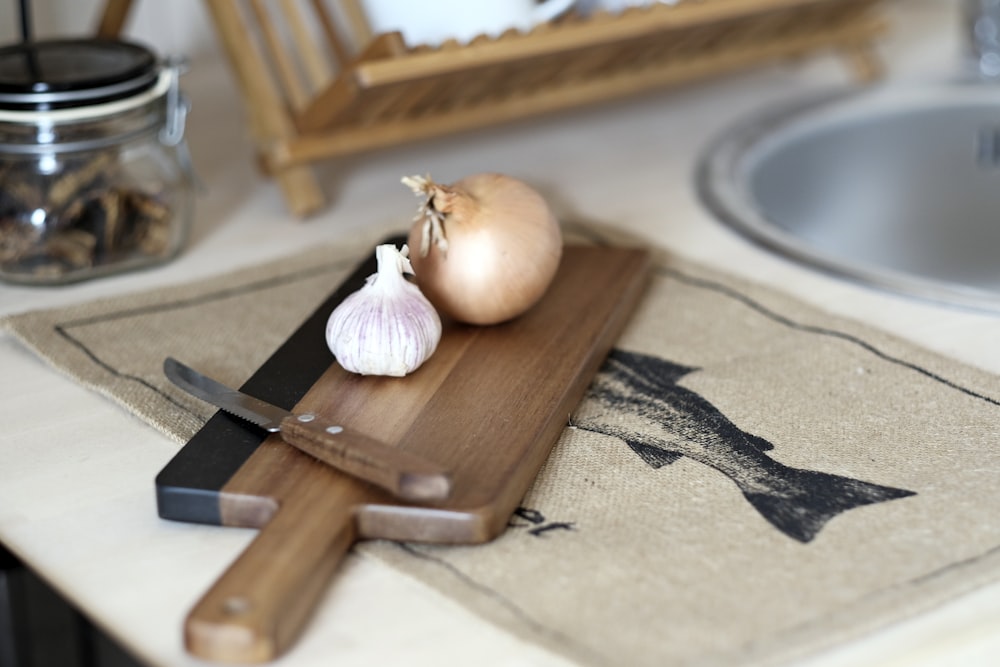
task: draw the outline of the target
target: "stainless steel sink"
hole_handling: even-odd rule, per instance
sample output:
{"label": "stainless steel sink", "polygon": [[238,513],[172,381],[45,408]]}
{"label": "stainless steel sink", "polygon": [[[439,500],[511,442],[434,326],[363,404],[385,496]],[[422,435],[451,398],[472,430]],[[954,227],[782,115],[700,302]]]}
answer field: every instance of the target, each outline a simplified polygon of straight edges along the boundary
{"label": "stainless steel sink", "polygon": [[768,112],[732,129],[711,146],[698,168],[698,187],[703,200],[718,217],[749,237],[805,264],[900,293],[958,305],[1000,311],[1000,83],[953,83],[908,87],[888,87],[841,93]]}

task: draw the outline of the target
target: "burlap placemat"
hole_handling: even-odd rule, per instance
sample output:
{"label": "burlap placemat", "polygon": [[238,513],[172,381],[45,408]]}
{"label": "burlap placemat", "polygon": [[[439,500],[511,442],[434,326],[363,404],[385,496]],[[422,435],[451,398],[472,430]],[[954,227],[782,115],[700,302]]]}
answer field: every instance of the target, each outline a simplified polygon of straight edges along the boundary
{"label": "burlap placemat", "polygon": [[[588,665],[753,665],[782,663],[913,614],[1000,576],[999,379],[856,323],[837,319],[768,289],[660,254],[648,293],[505,533],[487,546],[451,547],[371,542],[355,548],[418,578],[528,640]],[[3,327],[73,378],[107,395],[181,443],[213,412],[193,416],[173,403],[177,394],[159,370],[166,354],[177,355],[237,386],[305,319],[370,248],[374,237],[351,247],[326,248],[194,285],[6,318]]]}

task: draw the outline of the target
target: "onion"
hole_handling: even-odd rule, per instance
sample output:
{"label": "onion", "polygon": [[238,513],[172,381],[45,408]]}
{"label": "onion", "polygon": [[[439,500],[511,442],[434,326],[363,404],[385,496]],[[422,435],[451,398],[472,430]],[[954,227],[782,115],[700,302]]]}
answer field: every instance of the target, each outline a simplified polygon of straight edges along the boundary
{"label": "onion", "polygon": [[554,278],[562,252],[562,238],[558,222],[543,197],[527,184],[505,175],[485,173],[467,177],[451,185],[440,185],[424,177],[403,178],[403,182],[427,198],[409,234],[409,248],[418,250],[410,257],[419,288],[440,313],[469,324],[486,325],[502,322],[521,315],[539,301]]}

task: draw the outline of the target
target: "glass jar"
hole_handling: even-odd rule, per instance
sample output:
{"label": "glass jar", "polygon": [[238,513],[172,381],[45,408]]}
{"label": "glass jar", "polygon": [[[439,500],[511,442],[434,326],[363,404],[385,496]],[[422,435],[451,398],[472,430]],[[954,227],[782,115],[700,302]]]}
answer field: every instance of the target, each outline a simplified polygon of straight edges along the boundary
{"label": "glass jar", "polygon": [[160,62],[145,48],[128,42],[96,40],[63,40],[28,43],[0,49],[0,280],[37,285],[67,283],[162,263],[174,257],[185,243],[193,212],[193,177],[183,136],[187,105],[178,88],[179,66]]}

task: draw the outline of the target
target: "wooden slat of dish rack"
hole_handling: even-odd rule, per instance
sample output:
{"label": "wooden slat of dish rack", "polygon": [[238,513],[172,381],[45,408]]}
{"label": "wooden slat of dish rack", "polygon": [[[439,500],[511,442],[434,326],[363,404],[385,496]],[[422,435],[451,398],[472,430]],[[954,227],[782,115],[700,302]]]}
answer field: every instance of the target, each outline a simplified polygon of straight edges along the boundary
{"label": "wooden slat of dish rack", "polygon": [[[632,11],[603,24],[606,29],[595,39],[585,21],[563,24],[545,32],[545,39],[532,40],[536,33],[513,35],[463,48],[458,58],[454,49],[412,50],[403,57],[358,62],[352,70],[355,83],[352,102],[339,104],[335,112],[324,115],[317,106],[307,110],[299,118],[300,137],[288,141],[272,157],[279,166],[304,163],[565,109],[706,77],[718,73],[812,51],[823,46],[858,50],[857,77],[868,80],[877,76],[877,61],[863,53],[864,46],[881,30],[881,23],[871,13],[834,21],[851,0],[803,5],[800,0],[795,3],[803,11],[762,13],[705,24],[695,22],[695,11],[679,20],[671,14],[685,5]],[[868,0],[853,3],[855,8],[874,4]],[[658,11],[662,24],[652,21]]]}
{"label": "wooden slat of dish rack", "polygon": [[[526,33],[508,32],[496,38],[478,37],[467,44],[447,43],[438,48],[405,46],[399,33],[377,35],[368,41],[358,0],[338,0],[331,12],[332,0],[284,0],[276,4],[257,0],[205,0],[244,95],[261,165],[276,178],[293,213],[306,216],[323,206],[323,195],[308,165],[318,161],[581,106],[823,50],[836,50],[845,56],[860,81],[878,78],[881,69],[872,44],[884,27],[874,10],[882,0],[682,0],[674,5],[656,3],[617,14],[570,15]],[[344,34],[365,39],[351,62],[345,61]],[[106,0],[119,16],[129,0]],[[326,80],[324,60],[337,75]]]}

